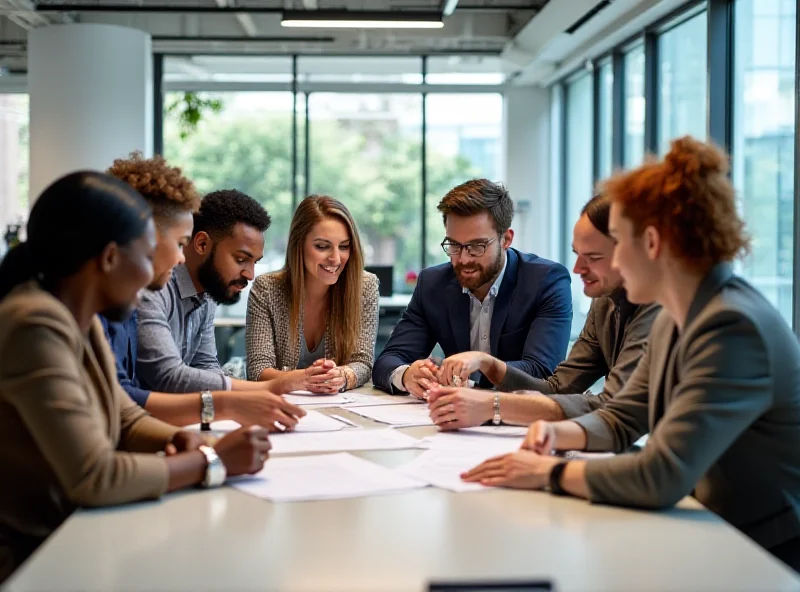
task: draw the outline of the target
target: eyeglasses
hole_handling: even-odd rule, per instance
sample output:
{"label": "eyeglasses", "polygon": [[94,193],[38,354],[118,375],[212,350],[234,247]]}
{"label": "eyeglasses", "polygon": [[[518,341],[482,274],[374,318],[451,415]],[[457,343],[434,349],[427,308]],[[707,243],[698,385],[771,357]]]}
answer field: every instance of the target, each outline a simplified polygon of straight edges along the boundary
{"label": "eyeglasses", "polygon": [[493,238],[487,241],[481,241],[464,244],[453,241],[446,240],[441,243],[441,245],[445,253],[450,256],[457,256],[461,254],[462,249],[466,249],[468,254],[473,257],[479,257],[484,255],[488,246],[497,239]]}

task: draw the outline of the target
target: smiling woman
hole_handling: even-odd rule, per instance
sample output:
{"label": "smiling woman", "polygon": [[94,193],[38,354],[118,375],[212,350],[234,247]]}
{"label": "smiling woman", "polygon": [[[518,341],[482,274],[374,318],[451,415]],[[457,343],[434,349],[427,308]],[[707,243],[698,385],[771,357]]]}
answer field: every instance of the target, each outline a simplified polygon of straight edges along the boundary
{"label": "smiling woman", "polygon": [[363,254],[358,229],[348,209],[339,201],[327,196],[309,196],[298,207],[291,223],[285,266],[280,272],[263,275],[256,279],[249,298],[246,327],[248,377],[254,380],[289,379],[294,388],[323,393],[331,393],[360,386],[369,380],[373,364],[378,315],[378,277],[364,271]]}

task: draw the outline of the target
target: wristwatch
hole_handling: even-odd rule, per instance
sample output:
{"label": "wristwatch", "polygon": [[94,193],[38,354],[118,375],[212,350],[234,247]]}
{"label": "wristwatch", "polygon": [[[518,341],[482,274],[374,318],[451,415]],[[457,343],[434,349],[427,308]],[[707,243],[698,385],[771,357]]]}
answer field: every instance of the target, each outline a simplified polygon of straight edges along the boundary
{"label": "wristwatch", "polygon": [[500,412],[500,396],[498,392],[494,396],[494,415],[492,421],[493,425],[497,426],[502,423]]}
{"label": "wristwatch", "polygon": [[549,487],[551,492],[555,495],[567,495],[567,492],[561,487],[561,478],[563,473],[567,466],[568,462],[562,461],[555,465],[552,469],[549,478]]}
{"label": "wristwatch", "polygon": [[210,424],[215,420],[215,411],[213,397],[211,392],[206,390],[201,392],[201,431],[210,431]]}
{"label": "wristwatch", "polygon": [[207,465],[204,478],[201,484],[203,488],[208,488],[220,486],[224,483],[227,476],[226,467],[214,449],[215,448],[203,445],[198,448],[205,456],[207,461]]}

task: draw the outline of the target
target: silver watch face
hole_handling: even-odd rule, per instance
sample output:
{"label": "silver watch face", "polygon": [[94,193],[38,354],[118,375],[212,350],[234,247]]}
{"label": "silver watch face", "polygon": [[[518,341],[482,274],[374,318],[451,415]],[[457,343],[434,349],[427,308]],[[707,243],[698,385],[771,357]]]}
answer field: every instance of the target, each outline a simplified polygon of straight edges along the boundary
{"label": "silver watch face", "polygon": [[213,398],[210,392],[201,392],[201,399],[202,406],[201,411],[201,423],[211,423],[215,417],[215,412]]}
{"label": "silver watch face", "polygon": [[203,482],[203,487],[216,487],[223,484],[227,476],[227,472],[224,464],[212,447],[208,446],[201,446],[200,451],[206,456],[207,464],[205,475]]}

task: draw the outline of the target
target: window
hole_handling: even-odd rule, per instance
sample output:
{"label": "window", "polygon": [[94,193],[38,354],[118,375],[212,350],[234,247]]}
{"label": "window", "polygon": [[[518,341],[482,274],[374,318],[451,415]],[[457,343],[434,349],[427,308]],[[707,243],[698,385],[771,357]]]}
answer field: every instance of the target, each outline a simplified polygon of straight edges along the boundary
{"label": "window", "polygon": [[624,54],[624,82],[625,90],[623,163],[626,168],[641,164],[644,158],[645,148],[645,54],[643,45],[638,45]]}
{"label": "window", "polygon": [[612,162],[613,108],[613,69],[611,61],[607,61],[600,66],[597,73],[599,86],[597,112],[598,120],[596,129],[598,133],[597,144],[598,154],[596,155],[597,161],[597,178],[607,178],[612,172],[613,166]]}
{"label": "window", "polygon": [[[199,191],[204,194],[218,189],[235,188],[260,201],[272,217],[272,224],[265,234],[265,252],[257,273],[278,269],[283,266],[289,226],[292,214],[292,165],[291,142],[292,120],[292,94],[288,92],[232,92],[228,93],[200,93],[199,97],[206,100],[219,100],[222,106],[218,113],[205,112],[197,129],[181,137],[180,114],[185,93],[168,93],[165,104],[164,139],[165,157],[172,164],[182,167],[186,175],[195,182]],[[239,303],[224,310],[221,314],[231,316],[245,316],[247,293],[243,293]],[[298,124],[304,118],[298,113]]]}
{"label": "window", "polygon": [[658,85],[660,89],[658,104],[658,139],[659,153],[664,154],[669,150],[671,139],[688,134],[700,139],[707,138],[707,15],[704,11],[696,16],[662,34],[658,40]]}
{"label": "window", "polygon": [[394,265],[394,291],[407,292],[413,291],[413,283],[406,283],[406,274],[411,271],[418,273],[421,265],[421,213],[422,183],[421,134],[422,98],[420,94],[358,94],[312,93],[309,98],[310,152],[310,192],[331,195],[347,205],[358,225],[367,265]]}
{"label": "window", "polygon": [[[593,87],[591,75],[583,74],[578,78],[567,83],[566,92],[566,158],[565,193],[566,197],[565,226],[565,245],[567,249],[566,266],[571,269],[574,265],[575,258],[571,251],[572,227],[577,220],[583,206],[592,197],[593,187],[593,130],[592,119]],[[572,282],[573,304],[573,336],[576,336],[583,326],[590,302],[583,294],[580,282]]]}
{"label": "window", "polygon": [[297,63],[298,71],[298,82],[353,83],[389,83],[422,84],[422,61],[420,57],[352,57],[300,56]]}
{"label": "window", "polygon": [[486,178],[493,181],[502,181],[502,145],[503,97],[499,94],[431,94],[426,97],[427,127],[427,149],[426,244],[427,248],[426,265],[432,265],[449,261],[440,245],[444,237],[442,218],[436,206],[450,189],[473,178]]}
{"label": "window", "polygon": [[792,319],[792,287],[794,258],[793,225],[794,149],[795,129],[794,108],[796,3],[776,0],[737,0],[735,8],[735,40],[733,179],[740,196],[741,207],[752,238],[752,252],[740,270],[778,309],[789,323]]}
{"label": "window", "polygon": [[0,170],[2,174],[0,178],[0,258],[6,252],[6,234],[9,230],[13,233],[18,225],[22,224],[27,220],[28,204],[29,122],[28,96],[24,94],[0,94]]}
{"label": "window", "polygon": [[432,85],[443,84],[490,85],[501,84],[505,81],[506,75],[504,71],[507,67],[500,58],[495,56],[465,55],[454,55],[450,56],[430,56],[427,61],[427,73],[425,82]]}

